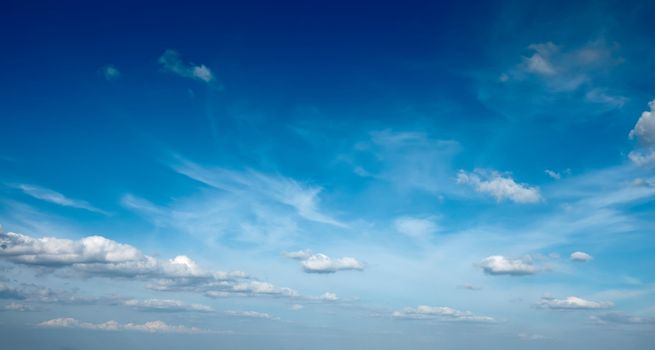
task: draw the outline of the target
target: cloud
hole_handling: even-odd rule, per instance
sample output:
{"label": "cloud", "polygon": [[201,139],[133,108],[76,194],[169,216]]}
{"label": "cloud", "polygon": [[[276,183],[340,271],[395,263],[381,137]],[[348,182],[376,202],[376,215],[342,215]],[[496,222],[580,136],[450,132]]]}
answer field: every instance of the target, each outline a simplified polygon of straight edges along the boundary
{"label": "cloud", "polygon": [[482,289],[482,287],[469,284],[463,284],[457,286],[458,289],[462,289],[474,291],[477,291]]}
{"label": "cloud", "polygon": [[305,307],[301,304],[292,304],[289,308],[291,309],[289,310],[297,311],[302,309]]}
{"label": "cloud", "polygon": [[552,178],[557,180],[561,179],[561,174],[552,170],[546,169],[545,172],[548,176]]}
{"label": "cloud", "polygon": [[264,319],[271,320],[278,319],[267,313],[252,311],[241,311],[227,310],[229,311],[225,311],[225,314],[230,316],[243,318]]}
{"label": "cloud", "polygon": [[102,323],[96,323],[82,322],[72,318],[57,318],[39,323],[37,326],[45,328],[74,328],[104,331],[132,331],[154,333],[178,333],[187,334],[210,333],[216,333],[214,332],[194,327],[189,327],[177,325],[171,325],[159,320],[147,322],[142,324],[130,323],[122,324],[112,320]]}
{"label": "cloud", "polygon": [[592,256],[584,252],[579,251],[575,251],[577,252],[573,252],[570,256],[570,258],[572,261],[581,262],[586,262],[592,260],[593,258]]}
{"label": "cloud", "polygon": [[13,302],[8,304],[0,306],[0,310],[4,311],[25,312],[33,311],[37,310],[34,306],[26,304],[20,303],[13,303]]}
{"label": "cloud", "polygon": [[641,115],[634,127],[629,134],[630,139],[636,139],[638,142],[638,148],[630,152],[628,156],[632,162],[639,166],[645,166],[655,164],[655,100],[649,101],[649,111],[644,111]]}
{"label": "cloud", "polygon": [[18,289],[12,287],[5,283],[1,282],[0,283],[0,299],[14,299],[18,300],[25,299],[25,295],[24,292]]}
{"label": "cloud", "polygon": [[535,274],[543,270],[541,268],[534,266],[530,257],[528,257],[521,259],[511,259],[501,256],[489,256],[484,259],[478,264],[486,274],[493,275],[502,275],[521,276]]}
{"label": "cloud", "polygon": [[285,256],[291,259],[300,260],[304,271],[308,273],[334,273],[339,271],[352,270],[362,271],[365,266],[363,263],[352,257],[345,257],[334,259],[324,254],[319,253],[315,254],[308,250],[304,250],[295,252],[285,253]]}
{"label": "cloud", "polygon": [[0,258],[18,264],[43,267],[53,270],[60,269],[84,277],[101,277],[135,279],[148,282],[147,287],[154,290],[165,291],[187,291],[203,294],[211,297],[237,295],[262,295],[286,297],[296,297],[299,293],[289,288],[277,287],[270,283],[254,280],[244,273],[239,271],[228,272],[218,271],[207,271],[187,256],[177,256],[172,259],[160,259],[146,255],[130,245],[119,243],[100,236],[91,236],[76,240],[61,239],[52,237],[36,238],[12,232],[0,233]]}
{"label": "cloud", "polygon": [[541,301],[537,304],[541,307],[556,310],[583,310],[606,309],[611,308],[614,306],[612,302],[606,301],[599,301],[601,302],[587,300],[573,296],[570,296],[563,299],[559,299],[548,297],[542,297]]}
{"label": "cloud", "polygon": [[59,205],[69,207],[81,209],[105,215],[109,215],[110,214],[91,205],[85,201],[68,198],[62,194],[52,190],[37,186],[26,184],[16,184],[10,186],[20,190],[24,193],[34,198]]}
{"label": "cloud", "polygon": [[209,68],[204,65],[195,65],[192,63],[187,63],[183,62],[178,52],[168,49],[161,56],[158,61],[164,71],[181,76],[182,77],[203,81],[210,84],[214,79],[213,74]]}
{"label": "cloud", "polygon": [[215,311],[210,306],[199,304],[186,304],[178,300],[164,299],[144,299],[146,300],[129,299],[124,302],[124,305],[135,308],[139,311],[152,312],[194,312],[209,313]]}
{"label": "cloud", "polygon": [[519,332],[518,337],[523,340],[529,341],[544,340],[549,338],[545,336],[540,334],[520,333]]}
{"label": "cloud", "polygon": [[112,81],[117,79],[121,77],[121,73],[115,66],[110,64],[110,65],[103,66],[100,70],[100,72],[105,79],[109,81]]}
{"label": "cloud", "polygon": [[515,182],[509,175],[502,175],[496,171],[489,171],[477,169],[473,172],[467,172],[460,170],[457,176],[457,184],[463,184],[470,185],[478,192],[492,195],[499,203],[507,199],[517,203],[535,203],[540,202],[542,198],[538,188]]}
{"label": "cloud", "polygon": [[396,231],[407,236],[417,239],[427,239],[437,231],[438,227],[431,218],[423,218],[404,216],[395,219],[393,224]]}
{"label": "cloud", "polygon": [[335,293],[331,292],[326,292],[319,296],[318,299],[322,301],[332,302],[337,301],[339,300],[338,296]]}
{"label": "cloud", "polygon": [[175,171],[192,179],[218,189],[243,196],[252,196],[254,200],[264,201],[268,200],[294,208],[298,215],[307,220],[344,228],[348,226],[319,211],[318,207],[319,197],[322,188],[313,186],[307,186],[287,177],[267,175],[254,171],[246,171],[240,172],[220,168],[208,169],[188,161],[181,160],[172,167]]}
{"label": "cloud", "polygon": [[598,315],[594,315],[589,318],[599,323],[604,324],[636,325],[655,325],[655,316],[646,316],[632,315],[624,313],[620,313],[609,313]]}
{"label": "cloud", "polygon": [[449,321],[480,322],[496,322],[492,317],[475,315],[469,311],[462,311],[447,307],[438,307],[421,305],[415,308],[405,308],[399,311],[394,311],[392,314],[393,317],[399,319],[409,319],[424,320],[435,319]]}

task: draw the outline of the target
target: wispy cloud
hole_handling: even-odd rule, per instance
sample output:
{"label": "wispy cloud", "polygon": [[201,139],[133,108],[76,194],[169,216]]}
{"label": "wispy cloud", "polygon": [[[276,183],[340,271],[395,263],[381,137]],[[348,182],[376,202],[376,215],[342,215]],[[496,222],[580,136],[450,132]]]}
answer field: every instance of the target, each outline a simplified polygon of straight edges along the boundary
{"label": "wispy cloud", "polygon": [[106,331],[133,331],[153,333],[180,333],[187,334],[210,333],[215,333],[217,332],[194,327],[189,327],[178,325],[171,325],[159,320],[147,322],[142,324],[134,323],[120,323],[113,320],[101,323],[82,322],[74,318],[56,318],[39,323],[37,326],[45,328],[75,328],[91,330]]}
{"label": "wispy cloud", "polygon": [[612,302],[606,301],[594,301],[588,300],[573,296],[570,296],[563,299],[559,299],[550,297],[543,297],[538,304],[540,307],[557,310],[583,310],[606,309],[611,308],[614,306]]}
{"label": "wispy cloud", "polygon": [[100,70],[101,75],[108,81],[111,81],[116,80],[120,78],[122,74],[114,65],[108,64],[110,65],[103,66]]}
{"label": "wispy cloud", "polygon": [[45,188],[33,185],[25,184],[12,184],[11,187],[21,190],[24,193],[34,198],[62,206],[82,209],[104,215],[111,215],[107,212],[97,208],[85,201],[69,198],[58,192]]}
{"label": "wispy cloud", "polygon": [[427,239],[437,232],[438,228],[432,217],[417,217],[403,216],[395,219],[393,223],[396,231],[404,235],[417,239]]}
{"label": "wispy cloud", "polygon": [[206,65],[198,65],[191,63],[185,63],[181,58],[180,54],[173,50],[167,49],[158,60],[164,71],[181,76],[182,77],[198,80],[208,83],[212,82],[215,78],[211,70]]}

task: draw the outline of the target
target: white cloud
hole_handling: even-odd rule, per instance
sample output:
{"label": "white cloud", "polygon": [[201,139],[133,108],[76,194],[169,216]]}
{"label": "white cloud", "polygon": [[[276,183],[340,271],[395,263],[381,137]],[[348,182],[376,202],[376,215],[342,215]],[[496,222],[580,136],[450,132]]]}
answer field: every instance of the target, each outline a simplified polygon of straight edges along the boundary
{"label": "white cloud", "polygon": [[130,323],[122,324],[112,320],[102,323],[98,323],[82,322],[73,318],[56,318],[38,324],[39,327],[52,328],[77,328],[93,330],[108,331],[135,331],[153,333],[184,333],[188,334],[209,333],[215,332],[194,327],[189,327],[177,325],[171,325],[159,320],[147,322],[142,324]]}
{"label": "white cloud", "polygon": [[267,319],[271,320],[276,318],[267,313],[252,311],[241,311],[227,310],[229,311],[225,311],[225,314],[230,316],[237,317],[246,318],[263,319]]}
{"label": "white cloud", "polygon": [[510,275],[514,276],[531,275],[542,271],[542,269],[533,265],[531,258],[528,257],[520,259],[511,259],[501,256],[489,256],[482,260],[479,265],[485,273],[492,275]]}
{"label": "white cloud", "polygon": [[392,317],[400,319],[433,319],[457,321],[480,322],[492,322],[496,321],[492,317],[475,315],[469,311],[462,311],[447,307],[438,307],[421,305],[415,308],[405,308],[402,310],[393,312]]}
{"label": "white cloud", "polygon": [[206,313],[215,311],[210,306],[199,304],[186,304],[178,300],[164,299],[146,299],[144,300],[132,299],[124,301],[124,305],[135,308],[140,311],[157,312],[159,311],[164,312],[201,312]]}
{"label": "white cloud", "polygon": [[266,201],[273,201],[294,208],[299,216],[307,220],[331,225],[344,228],[345,224],[319,211],[318,207],[321,188],[302,184],[292,179],[280,176],[271,176],[253,171],[239,172],[220,168],[208,169],[188,161],[182,160],[172,167],[175,171],[192,179],[221,190],[243,196],[253,196],[253,200]]}
{"label": "white cloud", "polygon": [[294,311],[297,311],[302,309],[305,307],[301,304],[292,304],[289,308]]}
{"label": "white cloud", "polygon": [[499,202],[508,199],[517,203],[536,203],[541,201],[541,196],[538,188],[515,182],[509,175],[503,175],[495,171],[489,171],[478,169],[473,172],[467,172],[460,170],[457,176],[457,183],[470,185],[478,192],[488,194],[492,196]]}
{"label": "white cloud", "polygon": [[523,68],[529,72],[542,75],[552,75],[557,72],[550,61],[550,57],[558,52],[559,48],[551,42],[547,43],[530,45],[529,48],[535,52],[529,57],[524,57]]}
{"label": "white cloud", "polygon": [[587,300],[573,296],[570,296],[563,299],[559,299],[548,297],[543,297],[538,305],[541,307],[558,310],[581,310],[604,309],[612,308],[614,303],[607,301],[601,301],[599,302],[595,301]]}
{"label": "white cloud", "polygon": [[552,170],[546,169],[545,172],[548,176],[552,178],[557,180],[561,179],[561,174],[557,172]]}
{"label": "white cloud", "polygon": [[318,297],[319,300],[331,302],[338,301],[339,299],[336,293],[331,292],[327,292]]}
{"label": "white cloud", "polygon": [[586,262],[592,260],[593,258],[592,256],[584,252],[579,251],[575,251],[577,252],[573,252],[570,256],[570,258],[572,261],[581,262]]}
{"label": "white cloud", "polygon": [[427,239],[437,231],[438,227],[431,218],[423,218],[403,216],[395,219],[394,222],[394,227],[396,231],[407,236],[418,239]]}
{"label": "white cloud", "polygon": [[632,130],[630,131],[629,136],[632,139],[636,139],[643,145],[649,146],[655,144],[655,100],[653,100],[648,103],[650,110],[642,112],[642,113],[636,124]]}
{"label": "white cloud", "polygon": [[109,215],[108,213],[91,205],[88,202],[69,198],[58,192],[52,190],[37,186],[26,184],[16,184],[11,186],[20,190],[24,193],[34,198],[59,205],[69,207],[78,208],[105,215]]}
{"label": "white cloud", "polygon": [[655,316],[647,316],[633,315],[622,313],[605,313],[607,314],[595,315],[591,316],[590,318],[595,321],[602,324],[611,324],[634,325],[655,325]]}
{"label": "white cloud", "polygon": [[278,287],[266,282],[254,280],[244,273],[239,271],[228,272],[204,270],[193,260],[185,256],[178,256],[172,259],[160,259],[146,255],[130,245],[118,243],[100,236],[89,236],[76,241],[51,237],[37,238],[11,232],[0,234],[0,258],[19,264],[57,269],[63,269],[84,276],[101,276],[115,278],[137,279],[149,282],[146,287],[154,290],[167,291],[186,291],[198,293],[213,297],[220,295],[259,295],[295,297],[299,294],[290,288]]}
{"label": "white cloud", "polygon": [[333,259],[326,255],[320,253],[314,254],[307,250],[285,253],[286,257],[296,260],[300,260],[304,271],[308,273],[334,273],[339,271],[352,270],[363,270],[365,266],[363,263],[352,257],[345,257]]}
{"label": "white cloud", "polygon": [[630,152],[628,156],[632,162],[639,166],[646,166],[655,164],[655,100],[649,102],[649,111],[644,111],[641,115],[634,127],[629,134],[630,139],[637,139],[640,147]]}
{"label": "white cloud", "polygon": [[187,78],[203,81],[210,84],[214,79],[213,74],[209,68],[204,65],[196,65],[192,63],[187,63],[183,62],[178,52],[168,49],[162,55],[158,60],[164,71],[168,72]]}
{"label": "white cloud", "polygon": [[121,77],[121,72],[113,65],[106,65],[101,68],[100,72],[105,79],[109,81],[115,80]]}

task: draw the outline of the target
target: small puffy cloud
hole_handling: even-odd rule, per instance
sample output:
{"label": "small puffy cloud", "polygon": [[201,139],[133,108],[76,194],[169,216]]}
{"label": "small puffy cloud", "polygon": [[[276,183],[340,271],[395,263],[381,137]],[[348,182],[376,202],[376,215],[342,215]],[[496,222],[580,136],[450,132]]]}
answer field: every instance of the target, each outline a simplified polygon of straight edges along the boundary
{"label": "small puffy cloud", "polygon": [[105,215],[109,215],[108,213],[91,205],[85,201],[69,198],[58,192],[45,188],[27,184],[16,184],[11,186],[20,190],[27,195],[40,200],[63,206],[87,210],[93,212]]}
{"label": "small puffy cloud", "polygon": [[110,64],[110,65],[103,66],[100,70],[100,72],[105,79],[109,81],[112,81],[117,79],[121,77],[121,73],[115,66]]}
{"label": "small puffy cloud", "polygon": [[266,319],[270,320],[272,319],[276,319],[276,318],[267,313],[252,311],[241,311],[227,310],[229,311],[225,311],[225,314],[230,316],[244,318],[262,319]]}
{"label": "small puffy cloud", "polygon": [[629,136],[632,139],[636,139],[643,145],[647,145],[649,146],[655,144],[655,100],[653,100],[648,103],[650,111],[644,111],[641,115],[633,129],[630,131]]}
{"label": "small puffy cloud", "polygon": [[517,183],[511,176],[501,174],[496,171],[490,171],[477,169],[473,172],[468,172],[460,170],[457,176],[457,183],[471,186],[478,192],[487,194],[492,196],[499,202],[506,200],[510,200],[514,202],[523,204],[528,203],[535,203],[540,202],[542,198],[538,188],[530,186],[526,184]]}
{"label": "small puffy cloud", "polygon": [[178,52],[168,49],[161,56],[158,61],[164,71],[178,75],[182,77],[203,81],[209,83],[213,81],[214,77],[210,69],[204,65],[196,65],[192,63],[187,63],[183,62]]}
{"label": "small puffy cloud", "polygon": [[337,297],[336,293],[331,292],[327,292],[318,297],[319,300],[324,301],[332,302],[337,301],[339,300],[338,295]]}
{"label": "small puffy cloud", "polygon": [[577,252],[573,252],[570,256],[570,258],[572,261],[581,262],[586,262],[592,260],[593,258],[592,256],[584,252],[579,251],[575,251]]}
{"label": "small puffy cloud", "polygon": [[482,322],[492,322],[496,321],[492,317],[476,315],[468,311],[462,311],[447,307],[438,307],[422,305],[415,308],[405,308],[401,310],[392,312],[392,316],[397,319],[405,319],[428,320],[433,319],[449,321]]}
{"label": "small puffy cloud", "polygon": [[104,331],[133,331],[153,333],[185,333],[189,334],[206,333],[215,333],[210,331],[194,327],[189,327],[177,325],[170,325],[162,321],[152,321],[141,324],[131,323],[122,324],[112,320],[102,323],[96,323],[82,322],[73,318],[56,318],[38,324],[39,327],[50,328],[75,328]]}
{"label": "small puffy cloud", "polygon": [[591,316],[591,319],[599,323],[604,324],[637,325],[655,325],[655,316],[648,316],[632,315],[624,313],[620,313],[608,313],[599,315],[595,315]]}
{"label": "small puffy cloud", "polygon": [[535,274],[544,270],[532,264],[532,260],[529,256],[521,259],[512,259],[501,256],[489,256],[482,260],[478,265],[486,274],[493,275],[501,275],[522,276]]}
{"label": "small puffy cloud", "polygon": [[428,238],[437,231],[438,227],[431,218],[423,218],[413,217],[403,216],[405,217],[400,217],[394,220],[394,227],[396,231],[402,234],[413,238],[420,239],[424,239]]}
{"label": "small puffy cloud", "polygon": [[129,299],[124,302],[124,305],[135,308],[140,311],[151,312],[198,312],[207,313],[215,311],[210,306],[199,304],[186,304],[178,300],[164,299],[144,299],[146,300]]}
{"label": "small puffy cloud", "polygon": [[306,249],[301,251],[287,252],[283,253],[284,256],[291,259],[301,261],[301,265],[304,271],[308,273],[334,273],[339,271],[352,270],[363,270],[365,266],[363,263],[352,257],[332,258],[324,254],[318,253],[314,253],[310,250]]}
{"label": "small puffy cloud", "polygon": [[638,166],[647,166],[655,164],[655,100],[649,102],[649,111],[643,111],[636,124],[629,134],[630,139],[635,139],[638,141],[639,147],[629,153],[629,159]]}
{"label": "small puffy cloud", "polygon": [[573,296],[570,296],[563,299],[560,299],[548,297],[543,297],[538,304],[540,307],[557,310],[583,310],[606,309],[611,308],[614,306],[612,302],[606,301],[594,301],[588,300]]}
{"label": "small puffy cloud", "polygon": [[302,261],[301,263],[303,270],[308,273],[334,273],[339,271],[354,270],[362,271],[364,268],[364,264],[353,257],[331,258],[324,254],[316,253],[318,254],[313,254]]}

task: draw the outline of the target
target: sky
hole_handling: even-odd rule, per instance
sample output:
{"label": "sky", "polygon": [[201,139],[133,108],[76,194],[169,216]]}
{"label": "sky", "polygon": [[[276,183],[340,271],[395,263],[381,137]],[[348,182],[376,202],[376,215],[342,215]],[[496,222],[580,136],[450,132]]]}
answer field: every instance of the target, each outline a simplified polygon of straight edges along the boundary
{"label": "sky", "polygon": [[0,336],[11,349],[79,350],[84,349],[417,349],[644,349],[655,341],[655,36],[653,1],[540,1],[404,2],[315,1],[165,2],[9,1],[0,10],[0,67]]}

